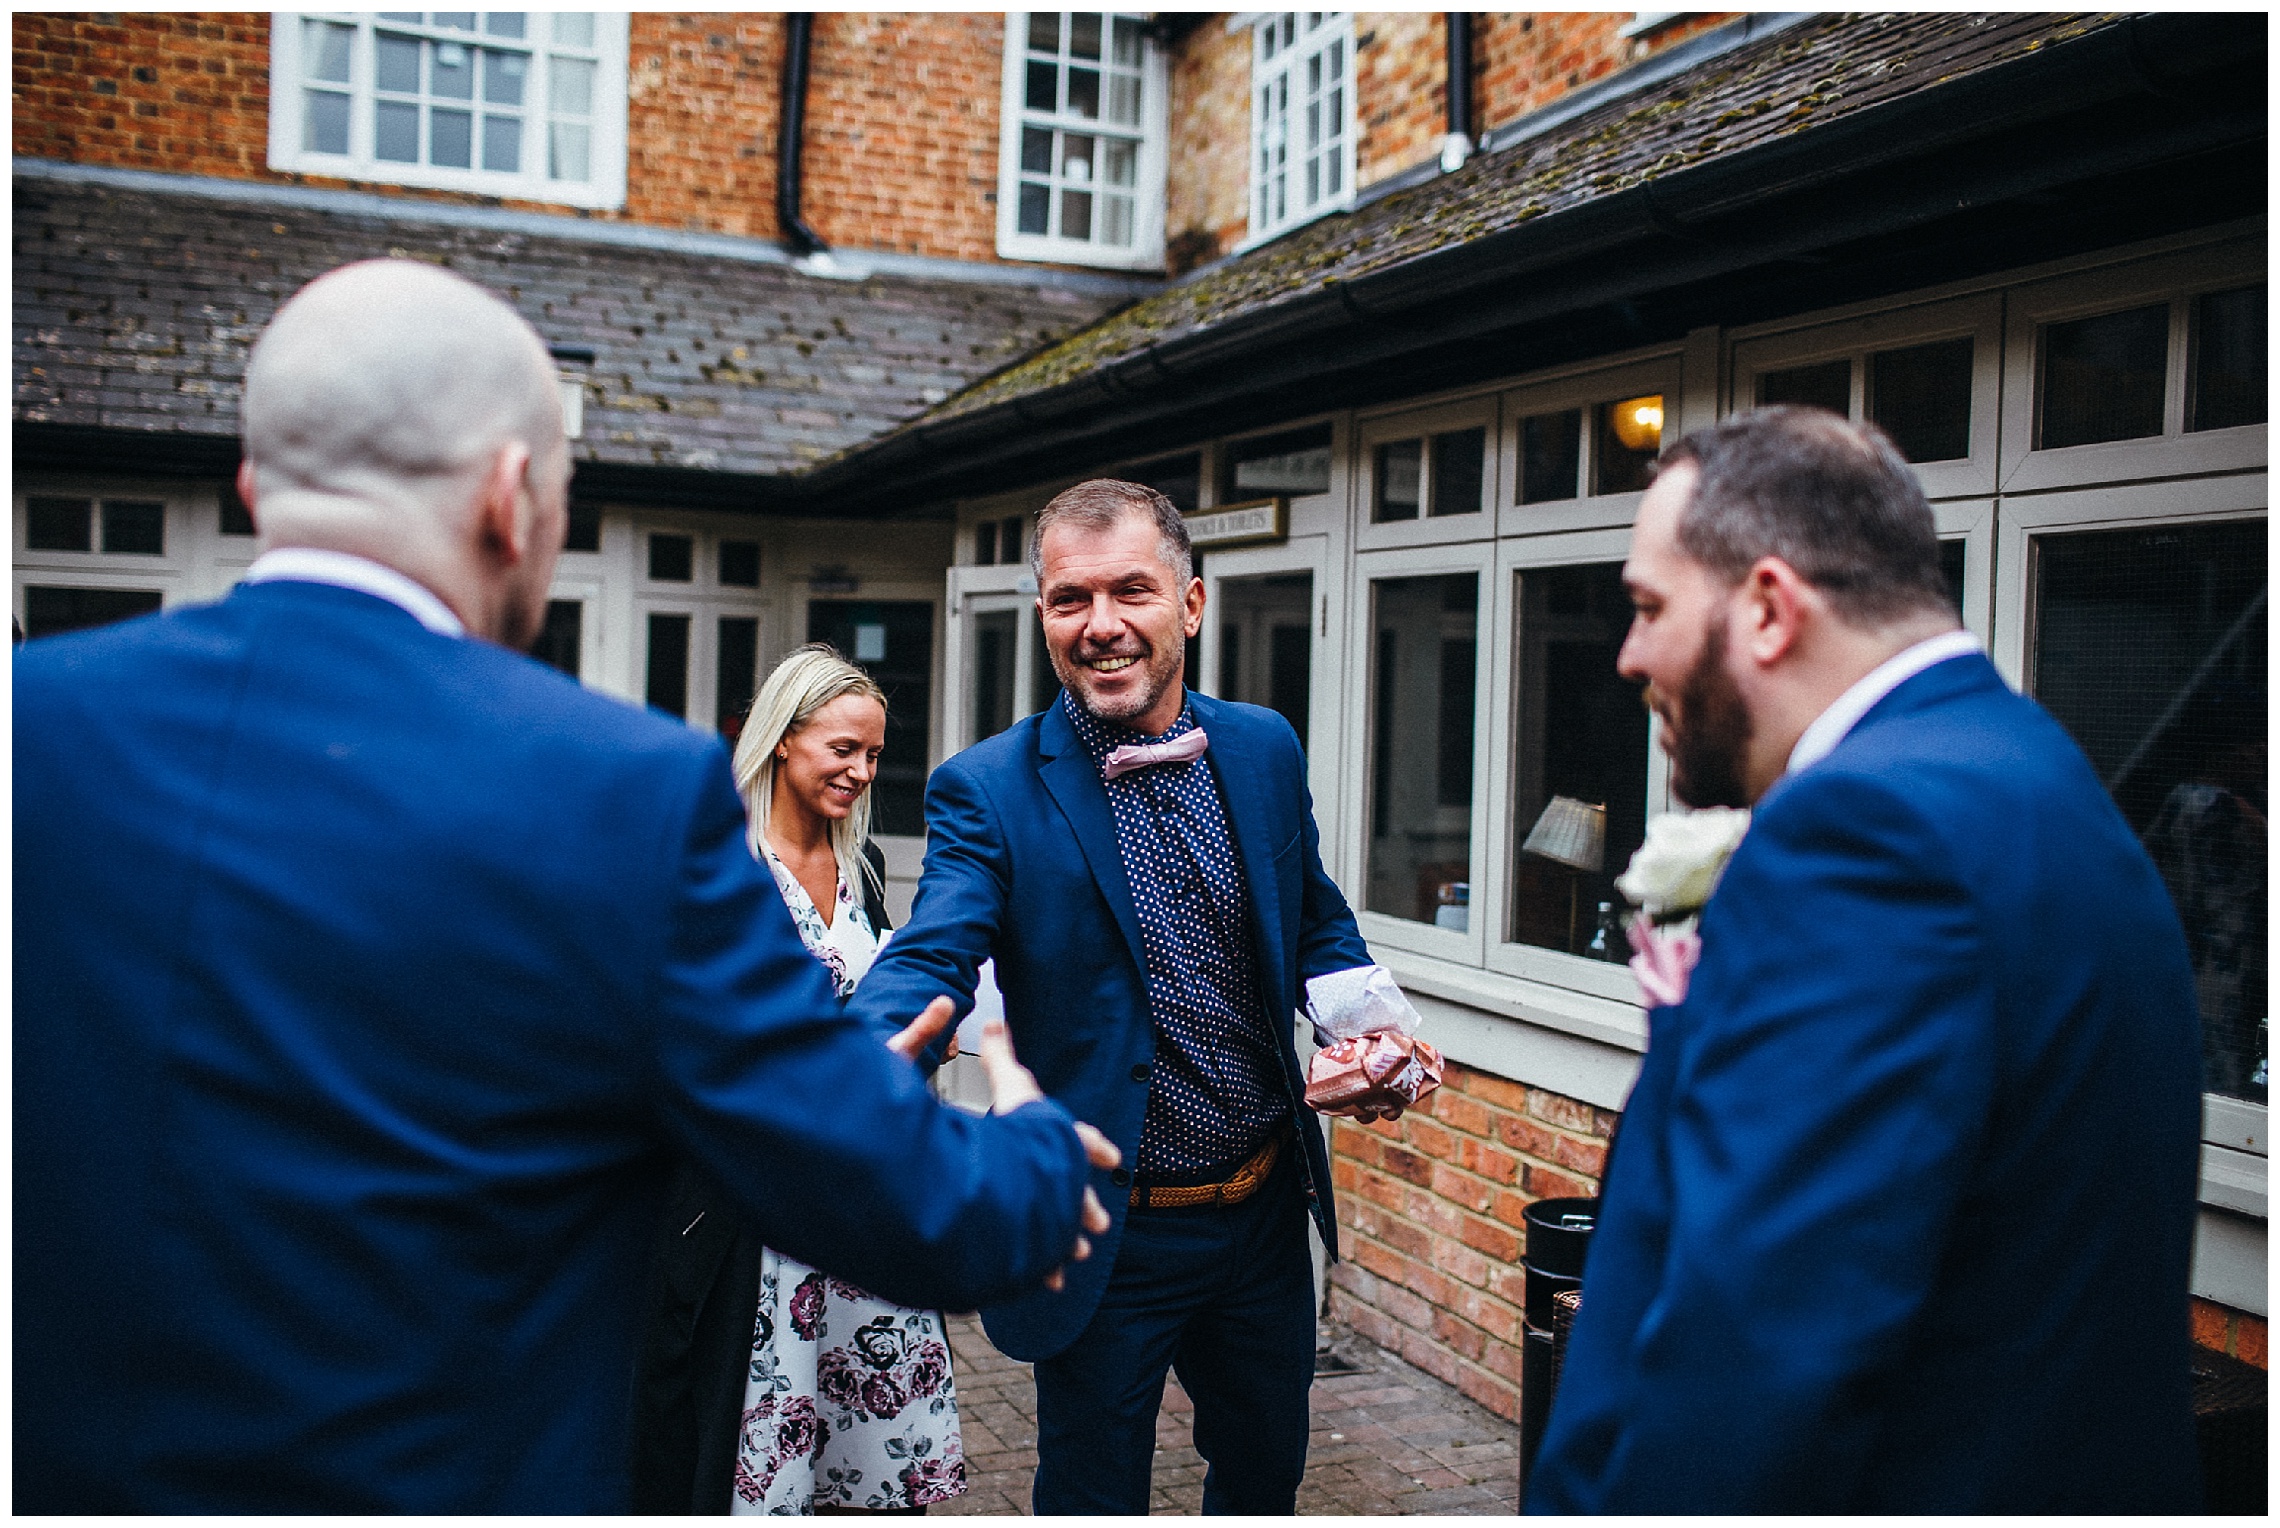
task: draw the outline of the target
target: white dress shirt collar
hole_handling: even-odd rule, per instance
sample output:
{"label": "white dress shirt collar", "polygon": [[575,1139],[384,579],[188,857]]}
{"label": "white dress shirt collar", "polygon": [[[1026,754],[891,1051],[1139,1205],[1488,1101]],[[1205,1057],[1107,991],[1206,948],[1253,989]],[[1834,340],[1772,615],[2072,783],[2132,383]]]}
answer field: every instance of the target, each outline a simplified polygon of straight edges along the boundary
{"label": "white dress shirt collar", "polygon": [[436,594],[399,571],[363,557],[335,550],[285,546],[260,555],[245,575],[244,582],[254,583],[278,580],[312,582],[355,590],[387,601],[405,610],[429,630],[445,636],[464,637],[467,631],[462,621]]}
{"label": "white dress shirt collar", "polygon": [[1826,757],[1876,704],[1909,679],[1940,662],[1982,650],[1979,639],[1969,630],[1956,629],[1907,647],[1857,681],[1807,727],[1793,746],[1786,772],[1795,773]]}

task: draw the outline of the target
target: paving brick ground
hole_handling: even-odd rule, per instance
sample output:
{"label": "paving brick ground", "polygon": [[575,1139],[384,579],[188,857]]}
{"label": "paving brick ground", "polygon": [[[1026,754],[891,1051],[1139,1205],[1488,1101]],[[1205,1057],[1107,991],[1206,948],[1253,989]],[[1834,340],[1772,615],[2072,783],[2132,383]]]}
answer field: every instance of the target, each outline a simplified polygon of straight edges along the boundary
{"label": "paving brick ground", "polygon": [[[1309,1465],[1298,1503],[1301,1514],[1371,1515],[1396,1514],[1487,1515],[1515,1512],[1517,1428],[1348,1330],[1328,1328],[1333,1350],[1363,1372],[1319,1375],[1313,1389]],[[968,1494],[934,1512],[964,1515],[1027,1515],[1035,1460],[1035,1396],[1029,1368],[996,1352],[973,1316],[952,1318],[951,1333],[969,1482]],[[1151,1512],[1159,1516],[1198,1513],[1205,1465],[1190,1444],[1192,1407],[1175,1380],[1170,1380],[1159,1417]]]}

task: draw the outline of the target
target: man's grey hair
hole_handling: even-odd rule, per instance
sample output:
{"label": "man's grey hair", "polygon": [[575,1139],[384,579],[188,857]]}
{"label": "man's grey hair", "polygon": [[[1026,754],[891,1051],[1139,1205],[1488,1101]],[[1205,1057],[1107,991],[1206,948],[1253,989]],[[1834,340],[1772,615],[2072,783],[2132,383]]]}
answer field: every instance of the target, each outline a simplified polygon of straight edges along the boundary
{"label": "man's grey hair", "polygon": [[1029,549],[1030,570],[1042,590],[1044,570],[1042,546],[1047,529],[1064,523],[1096,531],[1108,530],[1128,515],[1151,515],[1159,534],[1158,558],[1177,575],[1176,593],[1186,588],[1195,575],[1193,550],[1185,520],[1169,497],[1142,484],[1106,478],[1083,481],[1055,496],[1038,514]]}
{"label": "man's grey hair", "polygon": [[1662,456],[1658,473],[1689,465],[1698,473],[1694,490],[1677,523],[1676,538],[1683,551],[1732,585],[1762,557],[1777,556],[1826,596],[1840,619],[1869,629],[1927,611],[1956,611],[1941,568],[1935,517],[1912,469],[1883,430],[1817,408],[1776,405],[1740,415],[1688,435]]}

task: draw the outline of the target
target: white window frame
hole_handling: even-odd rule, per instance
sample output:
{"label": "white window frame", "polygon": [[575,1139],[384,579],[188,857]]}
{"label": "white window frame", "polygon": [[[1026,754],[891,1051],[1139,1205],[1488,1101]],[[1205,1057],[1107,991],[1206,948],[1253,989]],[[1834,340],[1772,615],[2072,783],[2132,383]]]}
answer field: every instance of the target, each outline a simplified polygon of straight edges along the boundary
{"label": "white window frame", "polygon": [[[544,174],[547,112],[545,70],[535,67],[526,92],[521,163],[534,167],[513,173],[378,160],[375,156],[374,13],[271,12],[269,168],[279,171],[598,209],[622,208],[626,199],[629,16],[621,12],[594,12],[594,57],[596,64],[588,182],[553,180]],[[304,20],[339,22],[356,27],[351,51],[349,152],[335,155],[303,148]],[[481,45],[520,44],[541,58],[550,48],[536,38],[520,40],[470,37]],[[529,30],[550,29],[554,12],[532,11]]]}
{"label": "white window frame", "polygon": [[[1493,539],[1502,492],[1497,398],[1486,395],[1427,408],[1365,416],[1357,421],[1355,546],[1363,550]],[[1471,428],[1483,429],[1482,500],[1479,511],[1437,515],[1427,513],[1437,488],[1433,481],[1432,440],[1435,436]],[[1421,440],[1419,516],[1413,520],[1376,521],[1376,451],[1379,446],[1409,440]]]}
{"label": "white window frame", "polygon": [[[1163,53],[1142,33],[1140,125],[1135,130],[1097,119],[1029,111],[1024,100],[1029,13],[1006,13],[1001,80],[1001,133],[998,164],[997,252],[1002,258],[1134,270],[1160,271],[1164,261],[1164,229],[1168,128],[1168,73]],[[1134,240],[1128,248],[1053,233],[1029,235],[1018,230],[1023,127],[1114,137],[1136,136],[1139,144],[1136,176]],[[1102,16],[1144,21],[1144,13],[1105,12]]]}
{"label": "white window frame", "polygon": [[[1348,210],[1354,205],[1358,167],[1358,111],[1355,98],[1358,75],[1351,13],[1273,13],[1251,13],[1237,19],[1252,32],[1252,67],[1246,106],[1249,128],[1245,163],[1248,234],[1239,248],[1248,249],[1329,214]],[[1265,122],[1260,93],[1277,84],[1303,92],[1303,82],[1293,79],[1305,62],[1335,42],[1341,44],[1342,85],[1339,160],[1340,187],[1309,206],[1297,206],[1301,158],[1286,155],[1282,169],[1290,192],[1280,218],[1268,216],[1260,170],[1261,134]],[[1266,30],[1280,26],[1286,17],[1296,18],[1293,42],[1277,46],[1273,59],[1264,58]],[[1285,132],[1296,134],[1299,109],[1287,109]],[[1319,25],[1308,31],[1304,17],[1320,16]]]}
{"label": "white window frame", "polygon": [[1864,420],[1870,355],[1969,336],[1973,342],[1969,454],[1962,458],[1911,465],[1929,499],[1992,494],[1996,487],[2002,391],[2003,301],[1997,292],[1968,297],[1860,312],[1829,322],[1742,331],[1731,346],[1731,397],[1736,411],[1755,407],[1757,378],[1763,373],[1836,360],[1851,362],[1849,418]]}
{"label": "white window frame", "polygon": [[[32,585],[158,592],[162,609],[221,598],[239,581],[261,547],[257,537],[221,534],[221,489],[213,484],[72,474],[49,479],[18,480],[12,492],[12,612],[20,622],[26,616],[26,588]],[[164,503],[164,552],[156,554],[32,550],[27,547],[29,499],[50,497],[91,500],[98,518],[96,541],[100,545],[99,507],[102,500]]]}
{"label": "white window frame", "polygon": [[[1614,526],[1629,527],[1644,491],[1604,494],[1583,492],[1592,482],[1596,441],[1592,415],[1599,406],[1655,393],[1664,398],[1663,442],[1674,442],[1680,434],[1685,366],[1678,351],[1559,375],[1504,393],[1502,400],[1503,431],[1499,449],[1497,532],[1500,538],[1540,536]],[[1583,411],[1578,497],[1525,504],[1516,503],[1522,482],[1523,425],[1528,418],[1571,410]]]}

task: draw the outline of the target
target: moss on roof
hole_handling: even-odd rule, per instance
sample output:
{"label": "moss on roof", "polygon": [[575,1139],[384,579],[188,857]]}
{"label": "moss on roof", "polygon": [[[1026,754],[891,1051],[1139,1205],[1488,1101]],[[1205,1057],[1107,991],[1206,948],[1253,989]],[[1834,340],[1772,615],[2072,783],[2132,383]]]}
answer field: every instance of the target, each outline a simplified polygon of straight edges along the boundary
{"label": "moss on roof", "polygon": [[2120,19],[2120,13],[1882,14],[1821,17],[1709,60],[1702,66],[1506,149],[1478,156],[1461,169],[1347,213],[1328,217],[1150,296],[971,385],[914,422],[953,418],[1054,388],[1161,343],[1634,187],[1706,160],[1744,150],[2095,31]]}

